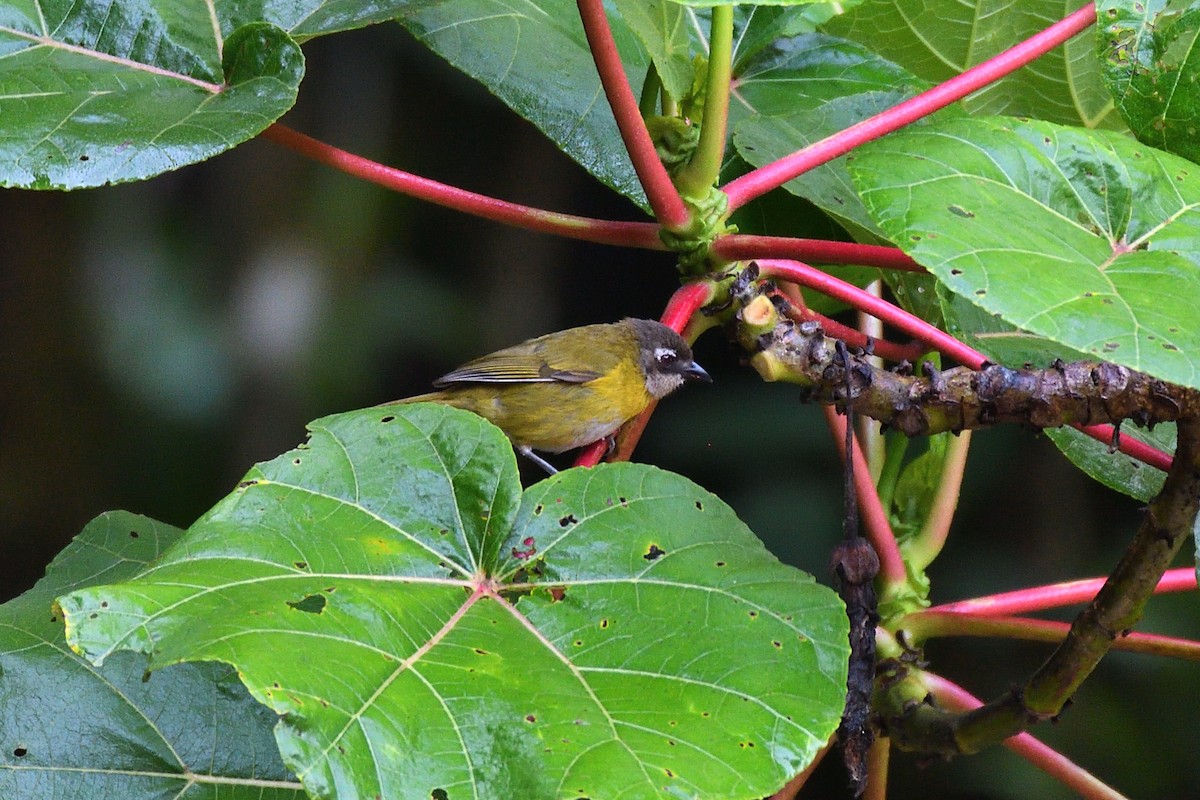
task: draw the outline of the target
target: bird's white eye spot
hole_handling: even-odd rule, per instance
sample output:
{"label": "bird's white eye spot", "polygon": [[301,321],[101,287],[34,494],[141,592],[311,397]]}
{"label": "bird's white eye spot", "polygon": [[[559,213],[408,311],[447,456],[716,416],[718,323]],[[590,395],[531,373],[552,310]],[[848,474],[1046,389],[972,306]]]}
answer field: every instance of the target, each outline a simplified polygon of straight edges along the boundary
{"label": "bird's white eye spot", "polygon": [[677,353],[673,348],[665,347],[657,347],[654,353],[655,360],[660,364],[670,364],[678,359]]}

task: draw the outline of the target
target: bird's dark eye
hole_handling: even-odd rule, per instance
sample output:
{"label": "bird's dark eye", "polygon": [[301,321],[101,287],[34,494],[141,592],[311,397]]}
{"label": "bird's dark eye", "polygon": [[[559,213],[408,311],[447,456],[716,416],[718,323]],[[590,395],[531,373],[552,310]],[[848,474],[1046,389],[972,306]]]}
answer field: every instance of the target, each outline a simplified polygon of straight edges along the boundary
{"label": "bird's dark eye", "polygon": [[678,360],[678,356],[675,350],[668,348],[658,348],[655,352],[656,361],[661,365],[666,366],[672,364]]}

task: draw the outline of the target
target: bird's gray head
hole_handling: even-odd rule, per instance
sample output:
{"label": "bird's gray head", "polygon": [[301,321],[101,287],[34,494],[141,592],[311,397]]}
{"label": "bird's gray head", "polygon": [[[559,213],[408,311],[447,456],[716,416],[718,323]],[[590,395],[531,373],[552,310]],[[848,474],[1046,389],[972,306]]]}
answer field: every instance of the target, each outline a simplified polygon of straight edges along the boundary
{"label": "bird's gray head", "polygon": [[640,365],[645,376],[647,390],[655,399],[661,399],[681,386],[686,380],[712,381],[706,371],[694,362],[692,350],[686,341],[672,329],[656,321],[630,318],[626,321],[633,327],[639,343]]}

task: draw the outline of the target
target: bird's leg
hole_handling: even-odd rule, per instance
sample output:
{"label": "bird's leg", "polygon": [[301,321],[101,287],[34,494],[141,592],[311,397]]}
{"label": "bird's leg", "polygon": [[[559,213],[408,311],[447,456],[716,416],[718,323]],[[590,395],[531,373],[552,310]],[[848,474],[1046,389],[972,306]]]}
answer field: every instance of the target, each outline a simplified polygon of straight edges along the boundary
{"label": "bird's leg", "polygon": [[558,470],[541,457],[534,452],[530,446],[526,445],[517,445],[515,448],[517,452],[530,460],[542,468],[550,475],[557,474]]}

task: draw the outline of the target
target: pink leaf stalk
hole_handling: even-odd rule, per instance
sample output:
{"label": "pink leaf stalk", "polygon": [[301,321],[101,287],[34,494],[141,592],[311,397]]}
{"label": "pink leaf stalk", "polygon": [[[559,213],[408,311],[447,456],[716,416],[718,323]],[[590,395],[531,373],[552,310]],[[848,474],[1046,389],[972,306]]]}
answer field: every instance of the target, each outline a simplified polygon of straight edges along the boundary
{"label": "pink leaf stalk", "polygon": [[758,258],[781,258],[826,264],[856,265],[904,271],[925,272],[925,268],[918,264],[897,247],[846,242],[744,234],[731,234],[719,238],[713,245],[713,252],[717,257],[727,261],[734,261]]}
{"label": "pink leaf stalk", "polygon": [[[934,606],[922,613],[965,613],[985,615],[1010,615],[1090,602],[1104,584],[1106,578],[1089,578],[997,594]],[[1168,570],[1159,581],[1154,593],[1193,591],[1197,589],[1196,570],[1191,567]]]}
{"label": "pink leaf stalk", "polygon": [[1095,4],[1090,3],[1064,19],[1023,42],[927,91],[779,160],[763,166],[733,180],[724,187],[732,211],[810,170],[826,163],[862,145],[925,117],[1000,79],[1048,52],[1089,27],[1096,21]]}
{"label": "pink leaf stalk", "polygon": [[[1003,741],[1004,746],[1018,754],[1049,775],[1089,800],[1128,800],[1125,796],[1102,782],[1089,772],[1027,733],[1021,733]],[[938,675],[926,672],[924,679],[931,692],[942,705],[952,710],[968,711],[981,706],[982,702],[958,685]]]}
{"label": "pink leaf stalk", "polygon": [[313,160],[348,174],[425,201],[494,221],[533,231],[604,244],[661,250],[665,249],[658,235],[659,226],[649,222],[629,222],[602,220],[548,211],[505,201],[468,191],[383,165],[312,138],[276,122],[262,136]]}
{"label": "pink leaf stalk", "polygon": [[[1065,639],[1071,627],[1070,623],[1026,617],[1004,616],[924,610],[909,614],[898,627],[911,633],[916,643],[930,638],[956,636],[1002,638],[1052,643],[1056,644]],[[1200,642],[1176,637],[1150,633],[1128,632],[1113,640],[1113,650],[1200,661]]]}
{"label": "pink leaf stalk", "polygon": [[691,215],[662,164],[651,140],[629,83],[604,10],[603,0],[577,0],[580,16],[602,85],[633,166],[656,217],[661,224],[671,230],[684,230],[691,221]]}

